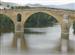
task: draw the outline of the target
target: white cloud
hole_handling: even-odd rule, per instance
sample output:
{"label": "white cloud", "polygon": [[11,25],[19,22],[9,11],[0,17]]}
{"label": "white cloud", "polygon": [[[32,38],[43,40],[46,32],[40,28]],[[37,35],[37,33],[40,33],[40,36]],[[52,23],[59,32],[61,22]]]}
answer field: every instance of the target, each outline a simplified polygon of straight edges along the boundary
{"label": "white cloud", "polygon": [[12,2],[20,4],[25,4],[30,3],[34,3],[47,4],[59,4],[70,3],[75,2],[75,0],[0,0],[3,1],[8,2]]}

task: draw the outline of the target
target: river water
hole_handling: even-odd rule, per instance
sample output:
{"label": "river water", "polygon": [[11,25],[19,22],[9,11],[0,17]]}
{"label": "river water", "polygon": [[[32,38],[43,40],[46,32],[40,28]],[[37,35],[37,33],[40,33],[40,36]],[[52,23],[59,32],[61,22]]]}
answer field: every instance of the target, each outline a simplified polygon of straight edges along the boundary
{"label": "river water", "polygon": [[[33,33],[25,33],[24,35],[26,39],[28,47],[29,47],[29,50],[28,51],[24,51],[20,50],[20,46],[19,48],[20,43],[19,42],[21,41],[18,41],[18,48],[16,49],[11,48],[11,46],[13,38],[14,33],[10,32],[12,33],[3,33],[1,34],[0,43],[0,51],[1,55],[61,55],[59,54],[64,55],[75,54],[74,52],[70,53],[61,53],[61,52],[57,50],[59,45],[60,45],[61,31],[61,29],[59,25],[56,25],[52,27],[38,28],[28,28],[30,31],[35,32]],[[69,41],[70,45],[70,47],[72,47],[75,51],[75,37],[72,32],[73,32],[72,26],[70,29],[69,35],[70,39],[70,43]],[[38,33],[34,33],[36,32],[38,32]]]}

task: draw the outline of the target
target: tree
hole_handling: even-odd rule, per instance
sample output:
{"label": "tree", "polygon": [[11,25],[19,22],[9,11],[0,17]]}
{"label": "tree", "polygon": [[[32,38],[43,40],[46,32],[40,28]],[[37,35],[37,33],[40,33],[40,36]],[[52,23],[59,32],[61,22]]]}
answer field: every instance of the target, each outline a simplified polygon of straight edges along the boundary
{"label": "tree", "polygon": [[1,2],[0,5],[2,5]]}
{"label": "tree", "polygon": [[31,8],[29,6],[25,6],[24,8]]}
{"label": "tree", "polygon": [[7,5],[7,7],[10,7],[10,5]]}
{"label": "tree", "polygon": [[11,9],[14,9],[13,5],[12,7],[11,5]]}

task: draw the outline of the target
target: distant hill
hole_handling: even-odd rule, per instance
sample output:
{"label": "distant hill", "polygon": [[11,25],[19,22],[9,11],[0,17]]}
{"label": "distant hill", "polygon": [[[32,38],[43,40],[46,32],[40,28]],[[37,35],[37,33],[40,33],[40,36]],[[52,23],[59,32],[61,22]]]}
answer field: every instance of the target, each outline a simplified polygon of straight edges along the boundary
{"label": "distant hill", "polygon": [[69,3],[69,4],[57,5],[47,5],[35,4],[26,4],[27,6],[34,7],[46,7],[53,8],[57,8],[66,9],[75,10],[75,3]]}
{"label": "distant hill", "polygon": [[9,5],[12,6],[19,6],[19,4],[8,2],[1,2],[2,5],[5,6]]}
{"label": "distant hill", "polygon": [[[19,5],[15,3],[5,2],[1,2],[0,4],[0,8],[5,8],[3,7],[8,8],[9,8],[13,6],[19,6]],[[10,7],[7,7],[8,6]]]}
{"label": "distant hill", "polygon": [[[75,3],[69,3],[69,4],[57,5],[47,5],[35,4],[29,4],[23,5],[23,6],[36,7],[42,7],[55,8],[66,9],[75,10]],[[16,6],[21,6],[21,5],[15,3],[5,2],[1,2],[0,5],[1,9],[3,7],[7,7],[9,4],[9,7]]]}
{"label": "distant hill", "polygon": [[59,5],[58,8],[68,9],[73,10],[75,10],[75,3],[71,3],[69,4]]}
{"label": "distant hill", "polygon": [[44,5],[38,4],[27,4],[24,6],[35,7],[44,7]]}

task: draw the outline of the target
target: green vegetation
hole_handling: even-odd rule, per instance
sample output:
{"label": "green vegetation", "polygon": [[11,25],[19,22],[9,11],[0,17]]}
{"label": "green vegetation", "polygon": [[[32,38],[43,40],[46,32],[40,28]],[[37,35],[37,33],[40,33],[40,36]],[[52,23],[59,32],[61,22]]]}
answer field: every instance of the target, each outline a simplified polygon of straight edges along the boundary
{"label": "green vegetation", "polygon": [[0,5],[2,5],[1,2]]}
{"label": "green vegetation", "polygon": [[52,26],[57,23],[57,20],[53,17],[45,13],[39,12],[38,13],[32,14],[28,19],[25,25],[25,27],[43,27]]}
{"label": "green vegetation", "polygon": [[2,14],[0,14],[0,32],[10,32],[14,30],[14,25],[10,18]]}
{"label": "green vegetation", "polygon": [[28,6],[11,6],[11,9],[30,9],[30,7]]}

